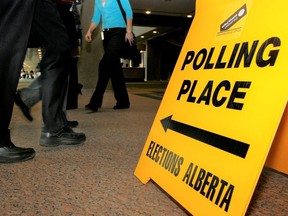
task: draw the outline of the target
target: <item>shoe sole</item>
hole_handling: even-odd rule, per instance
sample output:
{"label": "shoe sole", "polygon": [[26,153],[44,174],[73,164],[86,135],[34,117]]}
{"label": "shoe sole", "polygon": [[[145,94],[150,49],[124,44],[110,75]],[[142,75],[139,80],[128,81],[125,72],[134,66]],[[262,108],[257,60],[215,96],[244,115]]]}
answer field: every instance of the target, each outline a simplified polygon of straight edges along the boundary
{"label": "shoe sole", "polygon": [[63,139],[59,138],[56,138],[52,139],[54,138],[45,139],[45,141],[40,139],[40,145],[46,147],[54,147],[62,145],[77,145],[83,143],[86,139],[86,137],[84,137],[82,138],[77,140],[73,139],[66,139],[68,138]]}
{"label": "shoe sole", "polygon": [[14,157],[13,159],[13,157],[8,159],[9,158],[1,158],[0,156],[0,163],[14,163],[27,161],[33,159],[35,157],[35,153],[33,153],[25,157],[18,158]]}

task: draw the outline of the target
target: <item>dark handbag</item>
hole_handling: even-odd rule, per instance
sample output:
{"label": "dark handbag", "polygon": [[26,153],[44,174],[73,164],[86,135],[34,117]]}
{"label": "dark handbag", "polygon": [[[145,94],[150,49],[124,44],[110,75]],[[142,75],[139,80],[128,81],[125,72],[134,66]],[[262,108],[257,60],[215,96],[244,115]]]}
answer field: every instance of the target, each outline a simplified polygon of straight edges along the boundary
{"label": "dark handbag", "polygon": [[[122,50],[120,57],[126,59],[131,59],[138,53],[137,44],[137,39],[134,33],[132,31],[133,37],[133,42],[131,46],[128,40],[125,41],[125,44]],[[120,1],[121,0],[117,0],[117,2],[120,8],[123,18],[126,24],[125,12]]]}
{"label": "dark handbag", "polygon": [[137,44],[137,39],[134,34],[133,32],[133,36],[134,38],[131,46],[128,40],[125,41],[125,44],[122,50],[120,57],[126,59],[131,59],[138,53]]}

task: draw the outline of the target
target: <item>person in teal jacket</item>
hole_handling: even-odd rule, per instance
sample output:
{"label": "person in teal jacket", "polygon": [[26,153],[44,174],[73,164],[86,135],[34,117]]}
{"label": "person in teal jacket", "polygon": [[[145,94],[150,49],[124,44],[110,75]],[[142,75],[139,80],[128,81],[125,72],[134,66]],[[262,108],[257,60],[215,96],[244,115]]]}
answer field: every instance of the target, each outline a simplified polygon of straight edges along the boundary
{"label": "person in teal jacket", "polygon": [[116,101],[116,105],[112,108],[117,109],[126,109],[130,107],[130,103],[120,60],[121,51],[124,47],[126,39],[132,46],[133,40],[132,26],[133,14],[129,0],[119,0],[125,12],[125,20],[122,14],[117,0],[96,0],[95,2],[94,13],[88,30],[85,36],[87,42],[92,42],[92,32],[101,22],[102,26],[102,37],[104,49],[104,54],[99,64],[99,74],[96,88],[89,102],[85,107],[92,112],[97,112],[99,107],[101,107],[104,93],[108,84],[110,77]]}

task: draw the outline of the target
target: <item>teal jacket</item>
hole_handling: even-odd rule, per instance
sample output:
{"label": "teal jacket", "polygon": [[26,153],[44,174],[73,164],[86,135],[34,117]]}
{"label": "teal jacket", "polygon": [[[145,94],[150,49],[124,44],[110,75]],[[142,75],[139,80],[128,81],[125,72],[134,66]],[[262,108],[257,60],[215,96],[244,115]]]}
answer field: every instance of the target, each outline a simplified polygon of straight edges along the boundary
{"label": "teal jacket", "polygon": [[[102,22],[102,27],[103,29],[120,27],[121,28],[126,28],[126,24],[124,19],[123,18],[121,11],[117,2],[117,0],[106,0],[106,2],[103,6],[102,1],[103,0],[95,0],[94,13],[91,21],[97,25],[101,22]],[[126,19],[133,18],[133,14],[131,6],[129,0],[120,0],[121,3],[124,10],[126,14]]]}

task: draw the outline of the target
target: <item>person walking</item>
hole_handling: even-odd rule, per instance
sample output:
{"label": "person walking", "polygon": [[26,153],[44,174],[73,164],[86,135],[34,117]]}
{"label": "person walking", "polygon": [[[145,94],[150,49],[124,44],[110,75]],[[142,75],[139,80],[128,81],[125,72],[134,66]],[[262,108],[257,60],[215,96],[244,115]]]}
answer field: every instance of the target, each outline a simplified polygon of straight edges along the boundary
{"label": "person walking", "polygon": [[0,0],[0,15],[1,13],[0,23],[0,91],[2,95],[0,98],[0,117],[1,121],[0,128],[0,162],[3,163],[25,161],[34,158],[35,154],[35,150],[32,148],[17,147],[12,143],[10,133],[9,127],[12,115],[15,93],[19,81],[19,77],[26,51],[27,43],[29,37],[29,33],[32,23],[33,13],[36,1],[37,0],[29,0],[25,1],[19,0]]}
{"label": "person walking", "polygon": [[35,158],[35,150],[31,148],[18,147],[12,143],[9,127],[11,120],[16,92],[22,65],[24,60],[29,38],[32,36],[40,43],[43,49],[43,57],[41,62],[42,82],[42,114],[44,125],[41,134],[40,141],[40,145],[47,146],[53,146],[65,144],[70,145],[79,144],[85,141],[86,137],[84,133],[75,133],[71,128],[67,126],[67,120],[65,115],[62,111],[62,107],[67,86],[68,74],[66,69],[71,50],[67,33],[65,28],[57,11],[55,3],[51,0],[0,0],[0,12],[1,16],[0,21],[0,91],[2,95],[0,98],[0,117],[1,121],[0,128],[0,163],[21,162]]}
{"label": "person walking", "polygon": [[97,84],[89,103],[84,107],[93,112],[97,112],[102,105],[103,97],[110,78],[114,92],[114,96],[116,100],[116,105],[112,108],[117,109],[125,109],[130,107],[130,103],[124,76],[120,62],[120,57],[121,51],[124,47],[126,39],[132,46],[133,40],[132,25],[133,15],[131,6],[129,0],[119,0],[126,14],[126,22],[122,15],[121,10],[116,0],[95,0],[94,13],[88,30],[85,36],[87,42],[92,42],[92,32],[102,21],[102,37],[104,49],[104,54],[99,64],[99,71]]}
{"label": "person walking", "polygon": [[[79,49],[82,38],[81,39],[80,15],[81,8],[75,8],[83,3],[78,0],[55,0],[57,7],[57,9],[64,24],[66,28],[70,41],[72,48],[71,56],[69,60],[69,74],[68,87],[66,93],[64,102],[63,111],[67,116],[66,110],[71,109],[77,108],[77,98],[81,91],[82,85],[78,83],[78,74],[77,63],[80,53]],[[41,100],[41,76],[39,76],[31,82],[28,86],[17,90],[15,101],[16,105],[18,105],[24,115],[29,121],[34,120],[30,113],[30,108]],[[68,126],[73,128],[79,125],[78,121],[68,121]],[[41,45],[36,42],[38,41],[33,41],[33,47],[37,48]],[[77,26],[76,23],[76,18],[77,20]]]}
{"label": "person walking", "polygon": [[83,143],[85,141],[86,137],[84,133],[75,133],[68,125],[67,119],[63,109],[68,82],[69,66],[69,60],[71,56],[71,52],[72,46],[67,31],[58,11],[56,3],[52,0],[37,0],[30,35],[37,40],[41,46],[43,56],[40,64],[42,93],[42,116],[44,124],[40,139],[40,145],[45,146],[71,145]]}

